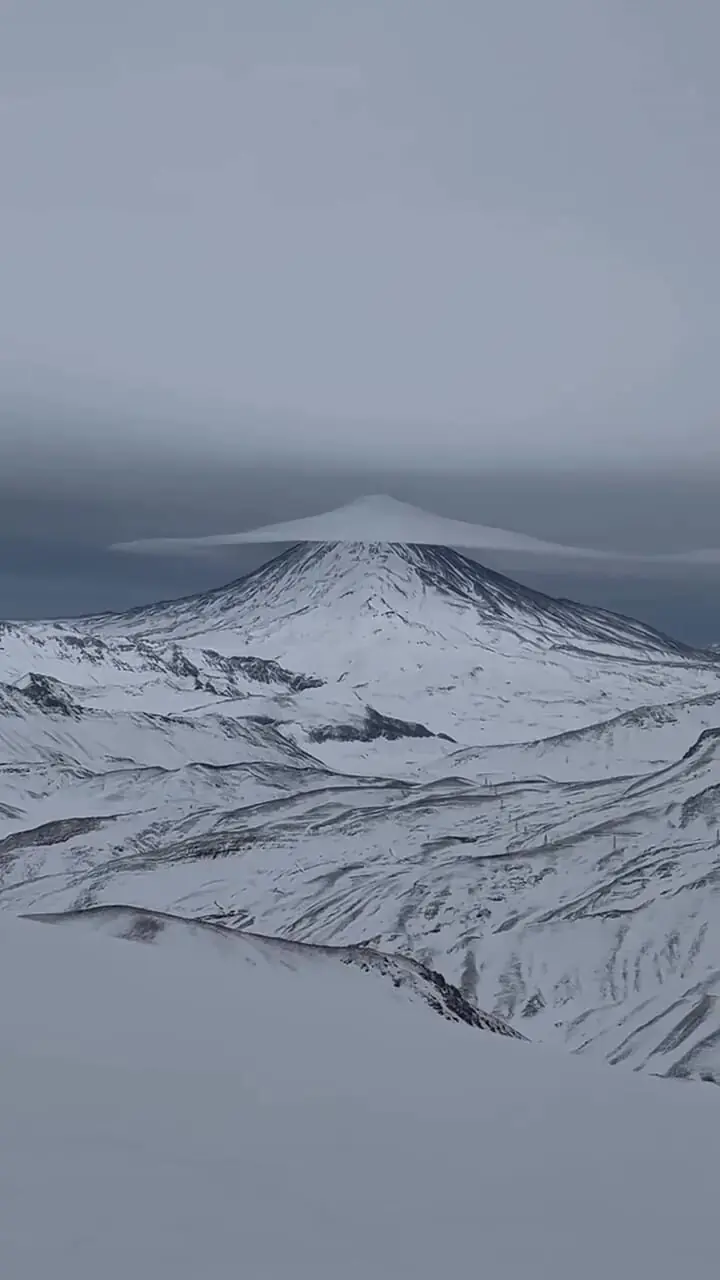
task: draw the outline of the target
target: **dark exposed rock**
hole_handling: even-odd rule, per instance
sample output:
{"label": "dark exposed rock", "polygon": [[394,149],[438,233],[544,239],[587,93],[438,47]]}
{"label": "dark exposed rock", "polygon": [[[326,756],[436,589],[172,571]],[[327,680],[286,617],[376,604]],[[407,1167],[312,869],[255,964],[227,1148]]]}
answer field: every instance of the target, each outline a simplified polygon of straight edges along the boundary
{"label": "dark exposed rock", "polygon": [[87,817],[83,818],[69,818],[48,822],[34,828],[11,834],[0,840],[0,856],[13,853],[21,849],[65,843],[76,837],[93,831],[114,820],[112,817]]}
{"label": "dark exposed rock", "polygon": [[329,741],[352,742],[371,742],[379,739],[394,740],[413,738],[440,738],[446,741],[453,741],[448,735],[435,733],[420,723],[407,721],[383,715],[368,705],[362,721],[346,724],[317,726],[310,731],[309,736],[313,743],[323,743]]}
{"label": "dark exposed rock", "polygon": [[80,718],[81,711],[66,688],[58,681],[39,673],[31,672],[16,687],[21,695],[40,709],[47,712],[59,714],[75,718]]}
{"label": "dark exposed rock", "polygon": [[320,678],[290,671],[274,661],[251,656],[235,655],[227,656],[211,651],[204,651],[203,655],[209,664],[229,675],[240,674],[259,683],[284,685],[290,692],[301,692],[309,689],[322,687],[325,682]]}

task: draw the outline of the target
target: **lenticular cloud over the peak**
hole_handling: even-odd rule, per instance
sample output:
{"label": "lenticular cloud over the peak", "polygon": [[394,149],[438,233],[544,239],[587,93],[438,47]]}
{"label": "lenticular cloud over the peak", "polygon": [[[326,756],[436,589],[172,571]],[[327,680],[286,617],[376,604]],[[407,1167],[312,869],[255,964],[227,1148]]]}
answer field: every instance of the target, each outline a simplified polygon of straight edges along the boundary
{"label": "lenticular cloud over the peak", "polygon": [[608,560],[617,558],[617,554],[547,542],[524,534],[457,520],[435,514],[385,495],[371,495],[321,514],[266,526],[253,530],[187,538],[159,538],[114,544],[116,550],[146,553],[180,552],[194,548],[243,544],[306,542],[392,543],[454,547]]}

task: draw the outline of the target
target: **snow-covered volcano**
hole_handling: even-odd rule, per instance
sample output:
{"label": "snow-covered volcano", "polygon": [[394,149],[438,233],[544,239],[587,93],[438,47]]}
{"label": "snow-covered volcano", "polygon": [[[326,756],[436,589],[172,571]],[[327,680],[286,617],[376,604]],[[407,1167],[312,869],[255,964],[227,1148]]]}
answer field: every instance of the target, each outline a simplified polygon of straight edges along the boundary
{"label": "snow-covered volcano", "polygon": [[235,584],[184,600],[136,609],[118,619],[97,619],[102,629],[128,631],[138,635],[170,635],[174,639],[186,639],[209,632],[232,630],[255,636],[274,636],[291,630],[295,639],[303,632],[311,638],[332,621],[338,634],[370,619],[373,636],[385,618],[390,628],[422,627],[430,634],[450,631],[455,641],[461,638],[484,642],[486,628],[502,628],[545,648],[565,643],[622,648],[639,656],[692,654],[692,650],[646,625],[603,610],[553,598],[525,587],[446,546],[382,541],[301,542]]}
{"label": "snow-covered volcano", "polygon": [[322,728],[372,708],[391,717],[425,725],[430,733],[447,735],[461,745],[530,739],[572,729],[645,703],[706,692],[706,682],[696,674],[705,658],[647,626],[613,614],[537,593],[447,547],[418,545],[342,542],[297,544],[242,580],[207,594],[137,610],[124,616],[93,619],[86,624],[95,633],[233,654],[241,650],[323,681],[324,688],[304,695],[305,725]]}
{"label": "snow-covered volcano", "polygon": [[246,578],[205,595],[72,623],[4,625],[0,637],[0,904],[17,912],[72,912],[123,905],[300,942],[408,957],[449,979],[476,1008],[507,1017],[522,1033],[660,1072],[720,1079],[717,928],[720,663],[635,621],[536,593],[446,547],[381,541],[298,544]]}

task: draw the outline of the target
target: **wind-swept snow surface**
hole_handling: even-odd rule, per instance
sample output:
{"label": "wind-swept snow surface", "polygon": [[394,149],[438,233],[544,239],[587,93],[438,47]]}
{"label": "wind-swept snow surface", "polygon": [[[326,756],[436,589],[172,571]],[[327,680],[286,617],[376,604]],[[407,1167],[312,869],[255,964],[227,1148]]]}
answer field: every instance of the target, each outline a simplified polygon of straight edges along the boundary
{"label": "wind-swept snow surface", "polygon": [[218,1280],[241,1275],[257,1280],[396,1280],[481,1273],[497,1280],[644,1277],[660,1280],[715,1276],[717,1266],[716,1179],[720,1118],[715,1090],[683,1088],[566,1059],[559,1053],[448,1023],[351,967],[317,966],[310,972],[279,963],[249,963],[192,935],[157,949],[8,918],[1,918],[3,1086],[0,1096],[0,1267],[9,1280],[127,1280],[131,1276],[171,1280]]}
{"label": "wind-swept snow surface", "polygon": [[387,980],[410,1001],[419,1000],[444,1018],[515,1039],[524,1038],[504,1020],[479,1010],[439,974],[406,957],[383,953],[369,947],[330,947],[265,936],[238,929],[230,929],[213,922],[188,919],[141,908],[117,905],[44,915],[29,915],[28,919],[68,928],[89,930],[136,942],[176,946],[190,943],[196,953],[203,947],[215,950],[236,964],[280,966],[301,973],[328,972],[343,966],[352,966],[373,977]]}

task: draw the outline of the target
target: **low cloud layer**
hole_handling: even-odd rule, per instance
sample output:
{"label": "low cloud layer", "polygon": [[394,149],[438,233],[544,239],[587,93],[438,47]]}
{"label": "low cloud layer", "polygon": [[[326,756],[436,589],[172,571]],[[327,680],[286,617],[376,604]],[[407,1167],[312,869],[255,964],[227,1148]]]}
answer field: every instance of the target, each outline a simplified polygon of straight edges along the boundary
{"label": "low cloud layer", "polygon": [[279,0],[125,0],[111,16],[93,0],[36,2],[6,6],[0,50],[0,232],[6,251],[0,300],[0,407],[44,397],[75,420],[72,431],[88,445],[118,451],[114,433],[151,435],[160,454],[199,452],[192,431],[215,461],[306,459],[320,465],[458,468],[590,465],[701,465],[720,460],[720,389],[715,352],[720,285],[715,229],[720,222],[718,46],[720,17],[712,3],[629,5],[623,0],[521,0],[505,6],[460,2],[453,10],[398,0],[389,24],[385,6],[307,0],[300,14]]}
{"label": "low cloud layer", "polygon": [[249,530],[197,536],[164,537],[115,543],[110,550],[143,555],[184,555],[246,545],[265,546],[302,542],[403,543],[452,547],[512,557],[516,565],[575,561],[590,565],[597,563],[624,572],[645,573],[649,567],[663,565],[720,566],[720,547],[648,554],[576,546],[547,541],[510,530],[464,521],[430,512],[387,495],[366,495],[347,505],[294,520],[284,521]]}
{"label": "low cloud layer", "polygon": [[[692,644],[720,641],[720,596],[717,567],[653,559],[661,548],[679,552],[720,543],[716,474],[501,471],[444,473],[320,468],[316,466],[222,466],[141,451],[115,455],[111,467],[103,451],[56,451],[43,458],[43,469],[0,473],[0,617],[49,617],[120,609],[220,586],[244,574],[283,549],[283,543],[202,546],[173,555],[124,555],[109,551],[111,542],[181,535],[197,537],[299,519],[380,490],[450,519],[519,531],[527,537],[608,553],[606,558],[530,555],[495,549],[470,552],[483,562],[539,589],[619,610],[643,619]],[[621,549],[634,553],[631,561],[617,558]]]}

